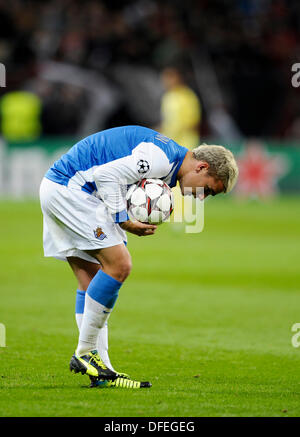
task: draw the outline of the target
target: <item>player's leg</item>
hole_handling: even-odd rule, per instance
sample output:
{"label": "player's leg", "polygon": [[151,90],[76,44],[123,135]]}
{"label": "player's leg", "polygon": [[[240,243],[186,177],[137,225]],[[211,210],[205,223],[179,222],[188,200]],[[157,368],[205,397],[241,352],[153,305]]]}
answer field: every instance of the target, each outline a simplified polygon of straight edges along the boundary
{"label": "player's leg", "polygon": [[129,274],[131,269],[131,259],[128,251],[124,244],[118,245],[88,252],[100,262],[102,269],[98,271],[91,281],[87,289],[85,300],[85,305],[77,349],[71,361],[70,366],[73,370],[88,374],[97,377],[104,377],[113,379],[116,375],[116,373],[109,371],[99,357],[96,351],[99,331],[105,324],[112,310],[117,299],[119,290],[125,280]]}
{"label": "player's leg", "polygon": [[[84,311],[85,297],[86,291],[91,281],[96,274],[101,268],[100,264],[93,263],[89,261],[84,260],[78,257],[68,257],[67,259],[72,270],[77,279],[78,283],[78,288],[76,294],[75,316],[77,325],[80,332],[83,315]],[[108,326],[106,321],[104,326],[100,329],[99,334],[97,340],[97,349],[100,356],[105,365],[110,369],[115,371],[110,361],[108,350]]]}
{"label": "player's leg", "polygon": [[100,264],[90,262],[78,257],[73,256],[67,258],[70,266],[78,282],[78,284],[81,290],[86,290],[94,276],[101,268]]}
{"label": "player's leg", "polygon": [[85,260],[81,258],[73,256],[75,257],[68,257],[67,260],[78,282],[78,288],[76,292],[76,298],[75,313],[76,321],[79,331],[81,326],[82,318],[84,310],[85,294],[86,291],[90,282],[101,267],[100,264],[93,263]]}
{"label": "player's leg", "polygon": [[[99,270],[90,282],[85,297],[85,305],[80,336],[79,346],[88,352],[83,356],[73,356],[70,363],[71,370],[99,378],[113,380],[117,385],[118,379],[117,374],[106,367],[97,352],[96,344],[99,331],[105,324],[117,298],[119,289],[129,273],[131,264],[128,252],[115,253],[115,249],[125,248],[126,234],[119,226],[114,223],[104,204],[97,198],[79,190],[73,190],[48,180],[44,178],[40,191],[41,205],[46,226],[44,230],[44,248],[45,256],[52,256],[64,259],[71,256],[77,256],[71,253],[81,249],[101,251],[98,259],[105,267],[105,271]],[[107,251],[114,251],[112,261],[108,255]],[[117,263],[118,269],[111,266]]]}
{"label": "player's leg", "polygon": [[[110,362],[108,351],[108,335],[107,320],[105,324],[100,330],[97,340],[97,350],[102,360],[107,367],[117,373],[117,378],[112,381],[96,378],[90,376],[91,383],[90,387],[97,387],[104,388],[109,387],[113,388],[115,387],[120,388],[135,389],[147,387],[151,387],[151,383],[132,380],[127,373],[120,372],[116,372]],[[91,280],[100,269],[100,264],[95,264],[77,257],[68,257],[68,261],[78,281],[80,290],[77,290],[76,309],[76,319],[79,330],[80,331],[84,309],[85,297],[86,292],[81,290],[87,289]]]}
{"label": "player's leg", "polygon": [[91,351],[95,349],[96,345],[96,336],[99,328],[103,327],[111,312],[117,299],[119,290],[125,280],[129,274],[131,269],[131,258],[129,252],[123,243],[112,247],[87,252],[93,256],[100,262],[102,269],[98,271],[91,281],[87,289],[87,294],[85,300],[85,306],[78,346],[77,351],[78,355]]}

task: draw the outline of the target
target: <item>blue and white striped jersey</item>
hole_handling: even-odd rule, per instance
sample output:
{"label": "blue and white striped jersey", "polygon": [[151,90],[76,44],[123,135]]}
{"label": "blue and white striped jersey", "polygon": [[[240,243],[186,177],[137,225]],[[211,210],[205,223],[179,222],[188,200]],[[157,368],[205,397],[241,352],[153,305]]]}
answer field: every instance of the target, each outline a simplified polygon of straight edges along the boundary
{"label": "blue and white striped jersey", "polygon": [[75,144],[70,150],[54,163],[52,167],[47,171],[45,177],[55,182],[73,189],[79,189],[101,198],[106,204],[114,216],[122,221],[126,218],[124,212],[126,205],[122,187],[130,185],[144,178],[158,178],[163,180],[171,187],[176,186],[176,176],[187,152],[186,148],[179,145],[172,140],[151,129],[138,126],[123,126],[102,131],[89,136]]}

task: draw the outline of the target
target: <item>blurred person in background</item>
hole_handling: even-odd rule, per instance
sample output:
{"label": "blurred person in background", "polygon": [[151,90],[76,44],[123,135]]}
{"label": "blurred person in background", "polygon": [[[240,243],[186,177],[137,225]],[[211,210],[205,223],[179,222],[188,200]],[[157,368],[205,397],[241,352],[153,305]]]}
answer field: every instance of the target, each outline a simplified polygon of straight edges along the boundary
{"label": "blurred person in background", "polygon": [[31,141],[36,139],[40,136],[41,130],[41,116],[42,102],[38,96],[28,91],[13,91],[5,94],[1,99],[0,103],[1,125],[1,131],[4,138],[9,141]]}
{"label": "blurred person in background", "polygon": [[[196,94],[185,82],[183,75],[179,69],[171,66],[165,68],[162,72],[162,81],[166,91],[163,95],[161,103],[161,111],[162,121],[160,131],[165,135],[172,138],[181,145],[190,149],[200,144],[200,137],[199,132],[202,112],[200,100]],[[175,206],[174,211],[174,221],[177,222],[182,226],[183,206],[183,201],[179,185],[173,188]]]}
{"label": "blurred person in background", "polygon": [[167,67],[162,72],[162,81],[166,91],[162,97],[161,108],[162,123],[160,129],[163,134],[174,139],[178,143],[190,149],[198,145],[200,141],[199,131],[200,127],[202,110],[200,100],[196,94],[185,82],[183,75],[180,70],[174,67]]}

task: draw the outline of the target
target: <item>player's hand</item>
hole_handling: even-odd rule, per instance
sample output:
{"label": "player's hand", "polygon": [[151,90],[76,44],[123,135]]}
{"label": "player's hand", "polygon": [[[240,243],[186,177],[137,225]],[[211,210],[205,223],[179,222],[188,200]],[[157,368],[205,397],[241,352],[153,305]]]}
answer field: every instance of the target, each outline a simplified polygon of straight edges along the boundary
{"label": "player's hand", "polygon": [[132,233],[136,235],[141,236],[153,235],[155,232],[158,226],[150,224],[144,223],[143,223],[136,221],[134,222],[130,220],[127,221],[119,224],[122,229],[128,232]]}

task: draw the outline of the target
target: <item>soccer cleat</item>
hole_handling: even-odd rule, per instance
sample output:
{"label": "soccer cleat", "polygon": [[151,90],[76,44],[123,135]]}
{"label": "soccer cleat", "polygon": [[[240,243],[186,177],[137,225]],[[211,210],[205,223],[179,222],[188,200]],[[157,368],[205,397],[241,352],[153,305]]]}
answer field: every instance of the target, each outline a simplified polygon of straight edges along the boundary
{"label": "soccer cleat", "polygon": [[117,377],[123,378],[126,379],[130,379],[130,376],[128,374],[121,372],[117,372]]}
{"label": "soccer cleat", "polygon": [[90,376],[90,377],[99,378],[106,380],[108,379],[113,381],[119,376],[114,372],[106,367],[96,350],[94,350],[85,355],[79,357],[74,353],[71,359],[70,364],[70,371],[77,373],[81,372],[82,374],[86,374]]}
{"label": "soccer cleat", "polygon": [[[98,378],[92,377],[94,376],[89,376],[91,382],[90,386],[91,388],[94,387],[103,385],[103,381],[102,381]],[[128,374],[121,372],[116,372],[117,374],[117,378],[121,378],[130,380],[130,376]]]}
{"label": "soccer cleat", "polygon": [[96,387],[103,388],[123,388],[132,389],[145,388],[149,388],[153,385],[149,382],[141,382],[118,376],[115,380],[107,380],[90,377],[91,382],[90,387],[92,388]]}

